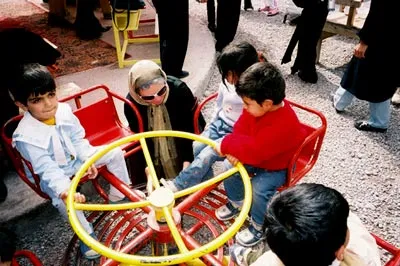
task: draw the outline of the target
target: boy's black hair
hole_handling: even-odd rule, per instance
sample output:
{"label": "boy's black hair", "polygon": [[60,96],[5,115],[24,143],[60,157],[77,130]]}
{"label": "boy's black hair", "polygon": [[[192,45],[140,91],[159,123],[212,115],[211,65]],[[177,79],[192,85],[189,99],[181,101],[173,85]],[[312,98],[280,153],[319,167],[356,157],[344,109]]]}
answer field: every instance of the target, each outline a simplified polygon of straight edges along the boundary
{"label": "boy's black hair", "polygon": [[14,233],[8,229],[4,228],[5,227],[0,227],[0,262],[7,262],[11,261],[13,257],[16,250],[16,237]]}
{"label": "boy's black hair", "polygon": [[10,91],[15,101],[21,102],[22,104],[27,105],[27,100],[31,95],[35,96],[42,95],[55,90],[56,86],[55,82],[51,74],[46,67],[40,65],[40,64],[35,63],[33,64],[26,64],[21,66],[20,73],[17,80],[16,85],[10,88]]}
{"label": "boy's black hair", "polygon": [[272,199],[267,211],[265,219],[265,227],[267,228],[266,237],[267,242],[272,251],[278,256],[285,266],[311,265],[312,266],[326,266],[331,264],[335,258],[335,253],[345,242],[347,231],[347,220],[349,213],[349,205],[345,198],[336,190],[319,184],[308,183],[303,183],[287,189],[277,195]]}
{"label": "boy's black hair", "polygon": [[[223,84],[225,84],[225,79],[227,76],[229,71],[232,71],[238,77],[250,66],[255,63],[259,61],[259,56],[257,50],[249,42],[244,41],[237,43],[231,43],[224,48],[221,53],[217,58],[217,65],[220,73],[222,77]],[[264,58],[265,62],[267,60]]]}
{"label": "boy's black hair", "polygon": [[279,104],[284,100],[285,96],[285,81],[279,69],[272,64],[267,62],[259,62],[249,67],[240,77],[238,84],[236,86],[236,91],[238,95],[242,97],[246,97],[256,101],[260,105],[266,100],[272,100],[274,105]]}

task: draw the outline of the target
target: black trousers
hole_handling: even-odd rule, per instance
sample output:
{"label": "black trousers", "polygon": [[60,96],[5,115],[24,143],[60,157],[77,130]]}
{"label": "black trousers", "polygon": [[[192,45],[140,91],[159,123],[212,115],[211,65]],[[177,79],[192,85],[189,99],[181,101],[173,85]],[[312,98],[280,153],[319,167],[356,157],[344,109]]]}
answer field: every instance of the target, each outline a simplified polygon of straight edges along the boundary
{"label": "black trousers", "polygon": [[297,32],[299,37],[298,42],[298,49],[296,59],[293,68],[299,70],[301,70],[306,73],[314,72],[316,71],[315,67],[316,57],[317,56],[316,51],[317,44],[322,32],[328,13],[327,3],[326,1],[322,2],[318,1],[318,4],[313,5],[309,7],[306,6],[303,10],[295,31]]}
{"label": "black trousers", "polygon": [[241,0],[218,0],[217,13],[217,27],[215,35],[217,41],[215,47],[217,51],[220,51],[234,39],[237,29],[239,21],[240,12],[241,4]]}
{"label": "black trousers", "polygon": [[167,1],[163,0],[159,1],[153,0],[154,5],[158,14],[159,24],[160,50],[160,56],[162,68],[166,73],[168,75],[176,76],[181,73],[187,51],[189,35],[189,4],[188,0],[179,0]]}
{"label": "black trousers", "polygon": [[208,25],[211,26],[215,26],[215,0],[207,0],[207,13]]}

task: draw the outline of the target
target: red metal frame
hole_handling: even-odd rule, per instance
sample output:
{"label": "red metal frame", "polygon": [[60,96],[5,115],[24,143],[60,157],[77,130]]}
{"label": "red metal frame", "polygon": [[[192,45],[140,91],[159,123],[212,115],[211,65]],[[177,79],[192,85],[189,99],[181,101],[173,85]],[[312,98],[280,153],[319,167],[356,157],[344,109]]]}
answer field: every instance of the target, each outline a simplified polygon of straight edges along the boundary
{"label": "red metal frame", "polygon": [[375,239],[378,246],[390,253],[393,257],[387,262],[386,262],[385,266],[400,266],[400,248],[397,248],[391,244],[382,239],[374,234],[371,234]]}
{"label": "red metal frame", "polygon": [[[289,164],[288,169],[292,169],[287,174],[286,183],[278,190],[282,190],[294,185],[310,171],[315,164],[318,158],[327,127],[327,121],[324,115],[320,112],[315,110],[290,101],[288,101],[292,106],[307,112],[319,118],[321,125],[318,127],[313,127],[307,124],[303,123],[302,124],[304,128],[308,133],[308,135],[295,153]],[[217,92],[207,97],[200,103],[195,111],[194,118],[194,128],[196,134],[200,134],[198,121],[202,108],[213,99],[217,98],[218,94]]]}
{"label": "red metal frame", "polygon": [[[21,265],[18,262],[18,258],[24,258],[30,261],[30,263],[34,266],[40,266],[44,265],[42,263],[33,252],[26,250],[18,250],[20,251],[16,251],[13,257],[12,261],[11,266],[17,266]],[[26,265],[25,263],[24,265]]]}
{"label": "red metal frame", "polygon": [[[86,132],[86,137],[93,146],[105,145],[123,137],[128,136],[134,133],[120,121],[114,102],[114,99],[120,100],[130,106],[138,118],[139,128],[141,133],[143,130],[143,123],[139,112],[135,106],[128,100],[112,91],[104,85],[98,85],[81,91],[60,100],[60,102],[74,101],[76,109],[74,113],[80,121]],[[5,145],[5,149],[11,160],[17,173],[24,182],[40,196],[48,200],[49,196],[41,191],[40,186],[40,179],[33,171],[30,162],[24,159],[15,148],[12,147],[12,133],[23,116],[21,115],[12,118],[4,124],[1,130],[1,137]],[[86,106],[82,105],[82,96],[95,91],[103,91],[106,96]],[[137,141],[120,147],[125,151],[125,158],[142,148]],[[107,195],[98,183],[97,179],[90,180],[99,194],[106,200],[108,200]],[[104,166],[99,169],[99,173],[103,176],[107,176],[111,175]],[[25,163],[33,178],[33,183],[28,177],[25,172],[24,165]],[[83,183],[88,181],[86,176],[80,181]]]}

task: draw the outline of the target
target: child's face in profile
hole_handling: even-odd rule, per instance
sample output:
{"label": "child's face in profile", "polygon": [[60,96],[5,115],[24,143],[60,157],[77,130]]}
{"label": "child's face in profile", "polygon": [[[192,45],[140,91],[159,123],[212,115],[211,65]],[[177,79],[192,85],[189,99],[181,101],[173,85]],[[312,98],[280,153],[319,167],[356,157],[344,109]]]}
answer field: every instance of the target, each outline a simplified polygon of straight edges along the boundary
{"label": "child's face in profile", "polygon": [[260,117],[262,116],[269,111],[271,107],[268,100],[264,101],[262,105],[258,104],[256,101],[251,99],[247,97],[242,97],[243,103],[244,103],[243,108],[253,116],[256,117]]}
{"label": "child's face in profile", "polygon": [[40,121],[46,121],[46,120],[54,118],[57,110],[58,104],[58,100],[56,95],[56,91],[55,90],[42,95],[33,96],[35,95],[32,95],[28,97],[26,109],[30,112],[33,117]]}

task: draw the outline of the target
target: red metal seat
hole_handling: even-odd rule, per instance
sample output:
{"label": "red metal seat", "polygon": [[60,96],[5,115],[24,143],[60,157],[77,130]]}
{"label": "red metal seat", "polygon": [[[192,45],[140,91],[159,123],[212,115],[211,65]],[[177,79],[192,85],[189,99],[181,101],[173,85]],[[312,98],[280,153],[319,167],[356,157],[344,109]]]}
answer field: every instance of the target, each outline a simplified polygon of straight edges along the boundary
{"label": "red metal seat", "polygon": [[[304,141],[297,150],[290,162],[288,169],[290,169],[287,174],[286,183],[278,190],[282,190],[294,185],[310,171],[315,164],[318,158],[327,127],[327,121],[323,114],[315,110],[290,101],[288,101],[295,110],[298,109],[305,113],[308,117],[310,114],[319,120],[319,126],[313,126],[301,120],[302,125],[308,134]],[[203,107],[209,102],[217,97],[218,93],[214,93],[202,101],[197,108],[194,115],[194,126],[196,134],[200,134],[198,123],[198,117]]]}
{"label": "red metal seat", "polygon": [[400,248],[397,248],[393,245],[387,242],[374,234],[371,235],[375,238],[375,239],[378,246],[379,246],[383,249],[391,254],[392,256],[389,261],[386,262],[385,266],[400,266]]}
{"label": "red metal seat", "polygon": [[[27,260],[31,263],[29,265],[37,266],[41,266],[43,265],[41,261],[39,260],[35,254],[30,251],[26,250],[18,250],[20,251],[16,251],[13,257],[12,261],[11,266],[17,266],[22,265],[18,262],[20,258],[21,259]],[[28,265],[26,264],[21,264],[24,265]]]}
{"label": "red metal seat", "polygon": [[[99,85],[87,89],[62,99],[59,101],[70,103],[76,115],[85,129],[86,137],[92,145],[97,146],[107,144],[134,133],[120,121],[118,114],[113,100],[119,100],[131,106],[138,118],[139,124],[139,130],[143,132],[143,125],[141,117],[135,106],[128,100],[111,91],[104,85]],[[50,198],[40,188],[40,178],[34,173],[30,163],[22,157],[16,149],[12,147],[12,135],[23,115],[19,115],[6,122],[2,128],[1,135],[6,151],[10,158],[17,173],[24,182],[30,187],[40,196],[47,199]],[[138,142],[125,144],[121,147],[125,152],[126,157],[141,149]],[[97,179],[93,179],[92,182],[97,192],[106,200],[109,199],[98,183]],[[105,177],[111,175],[104,167],[100,167],[98,172]],[[34,180],[30,180],[25,171],[25,164]],[[89,180],[85,177],[81,181],[86,182]]]}

